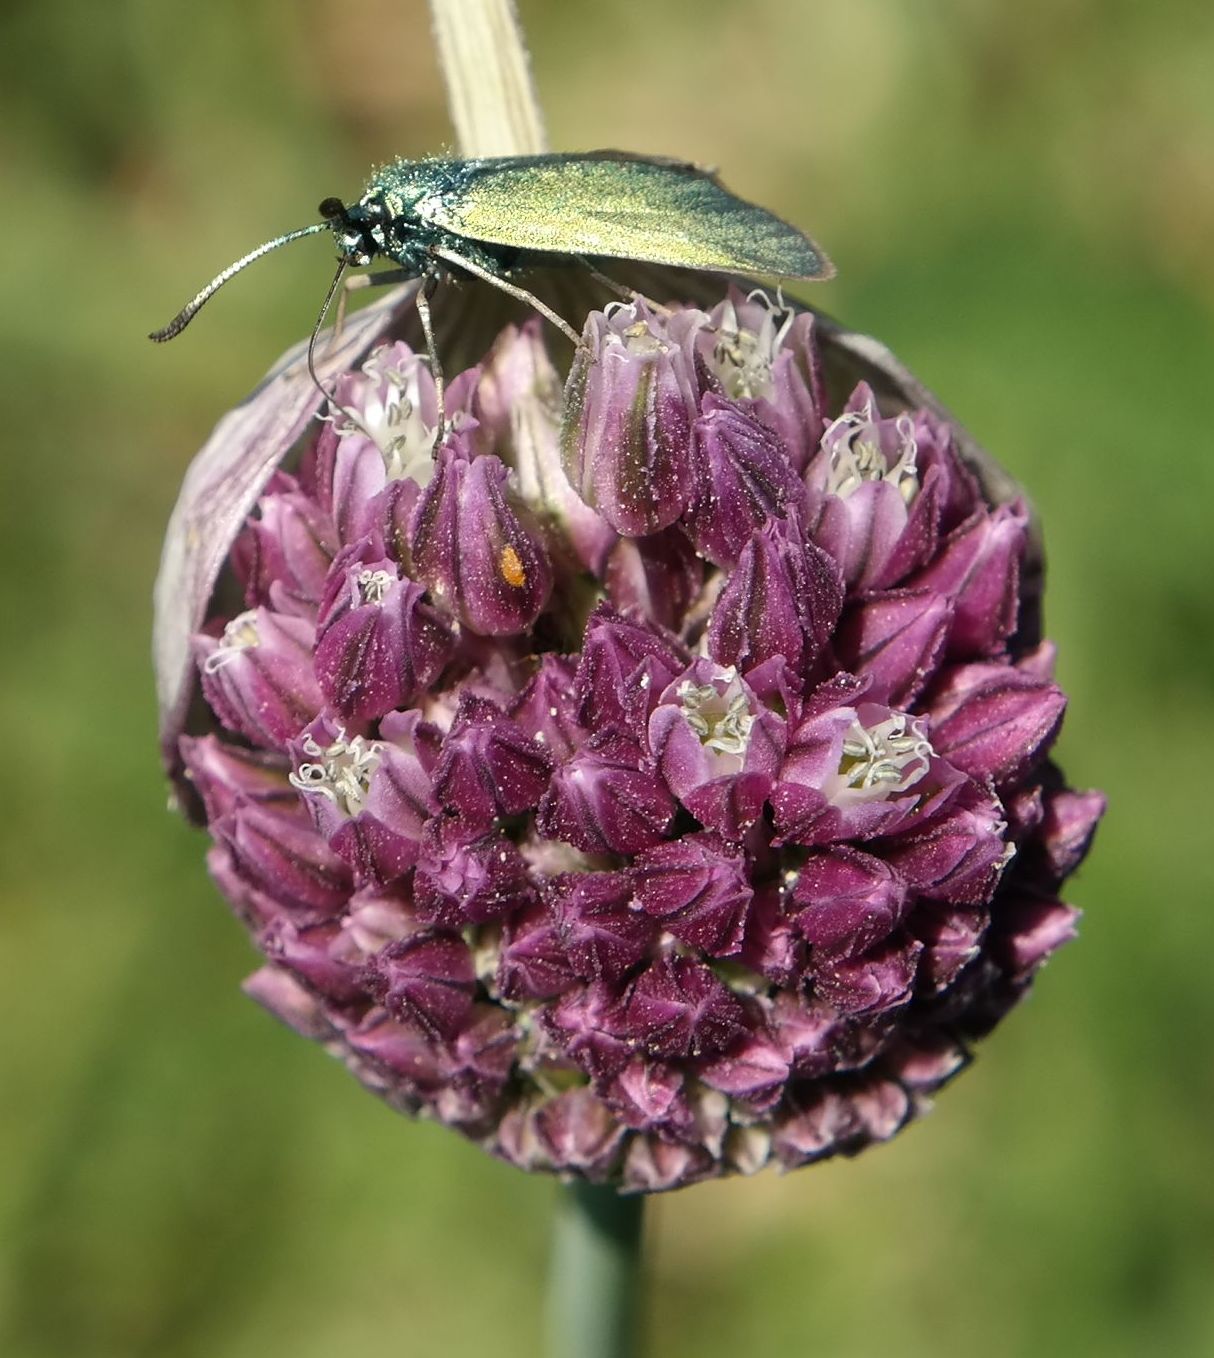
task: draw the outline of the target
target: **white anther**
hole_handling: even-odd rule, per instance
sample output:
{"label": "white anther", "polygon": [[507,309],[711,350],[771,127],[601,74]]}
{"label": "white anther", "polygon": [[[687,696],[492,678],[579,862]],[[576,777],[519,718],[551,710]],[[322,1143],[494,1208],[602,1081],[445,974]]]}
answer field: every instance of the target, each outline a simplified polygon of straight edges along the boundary
{"label": "white anther", "polygon": [[684,718],[703,746],[721,754],[740,756],[745,754],[755,719],[746,696],[739,683],[736,669],[732,666],[720,671],[720,680],[725,686],[722,692],[715,683],[697,685],[686,679],[677,690]]}
{"label": "white anther", "polygon": [[392,586],[397,583],[397,578],[386,570],[372,570],[368,568],[362,570],[357,577],[357,584],[362,601],[367,604],[380,604]]}
{"label": "white anther", "polygon": [[844,737],[838,770],[823,790],[830,799],[837,803],[875,800],[906,791],[927,773],[934,752],[918,723],[906,713],[896,712],[874,726],[866,727],[858,719],[853,722]]}
{"label": "white anther", "polygon": [[894,422],[897,444],[892,456],[881,447],[878,416],[869,402],[862,411],[846,413],[831,423],[823,435],[820,445],[829,455],[826,489],[829,494],[847,498],[866,482],[885,481],[895,486],[905,502],[910,503],[920,486],[916,467],[917,443],[912,419],[903,411]]}
{"label": "white anther", "polygon": [[299,792],[324,796],[346,815],[355,816],[362,810],[372,777],[380,759],[381,743],[357,736],[347,739],[344,728],[338,726],[333,743],[322,748],[310,733],[303,741],[303,750],[314,762],[305,762],[288,775],[289,781]]}
{"label": "white anther", "polygon": [[772,368],[795,318],[795,312],[783,305],[782,294],[774,301],[763,289],[755,289],[745,299],[762,307],[764,314],[757,330],[743,328],[732,301],[724,303],[711,363],[731,399],[771,398],[772,392]]}
{"label": "white anther", "polygon": [[361,432],[374,442],[383,457],[388,480],[411,478],[425,485],[432,474],[434,429],[422,419],[419,373],[423,368],[419,360],[386,368],[382,361],[388,350],[376,352],[361,368],[368,381],[358,388],[358,405],[339,408],[344,421],[336,422],[338,433]]}
{"label": "white anther", "polygon": [[204,660],[203,669],[206,674],[213,674],[236,658],[240,653],[260,646],[260,638],[256,625],[256,610],[248,610],[236,616],[225,626],[219,645]]}

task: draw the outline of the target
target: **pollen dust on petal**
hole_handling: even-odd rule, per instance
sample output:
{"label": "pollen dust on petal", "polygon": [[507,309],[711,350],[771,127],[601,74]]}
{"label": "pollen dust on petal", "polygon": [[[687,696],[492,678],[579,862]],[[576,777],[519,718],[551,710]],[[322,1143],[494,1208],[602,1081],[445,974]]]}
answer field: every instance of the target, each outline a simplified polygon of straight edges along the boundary
{"label": "pollen dust on petal", "polygon": [[514,547],[507,545],[501,552],[499,559],[499,570],[502,577],[508,585],[519,588],[526,584],[526,574],[521,560]]}

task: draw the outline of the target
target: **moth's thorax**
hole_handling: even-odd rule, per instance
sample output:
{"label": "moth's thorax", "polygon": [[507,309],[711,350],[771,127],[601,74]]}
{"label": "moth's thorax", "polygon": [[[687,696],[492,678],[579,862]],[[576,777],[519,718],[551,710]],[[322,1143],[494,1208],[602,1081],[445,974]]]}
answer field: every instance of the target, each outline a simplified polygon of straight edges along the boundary
{"label": "moth's thorax", "polygon": [[357,266],[370,265],[377,257],[392,261],[405,270],[419,274],[425,267],[427,256],[416,216],[402,201],[400,195],[388,193],[373,184],[358,202],[346,209],[341,219],[333,221],[333,230],[340,251],[350,264]]}
{"label": "moth's thorax", "polygon": [[368,184],[361,203],[378,203],[397,221],[410,223],[418,230],[425,233],[442,231],[446,205],[458,194],[470,170],[480,163],[437,160],[410,161],[399,160],[379,169]]}

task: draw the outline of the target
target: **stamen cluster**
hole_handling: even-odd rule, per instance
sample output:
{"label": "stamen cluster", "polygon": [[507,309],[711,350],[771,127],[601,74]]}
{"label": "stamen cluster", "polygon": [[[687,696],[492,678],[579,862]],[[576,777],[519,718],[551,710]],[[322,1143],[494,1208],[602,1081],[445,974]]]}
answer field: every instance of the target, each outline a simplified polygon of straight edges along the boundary
{"label": "stamen cluster", "polygon": [[948,424],[927,409],[884,409],[863,382],[834,410],[823,389],[814,318],[734,293],[712,311],[615,305],[590,315],[567,378],[557,375],[537,321],[503,331],[482,362],[451,381],[441,445],[433,379],[404,343],[385,344],[337,383],[332,410],[291,471],[275,470],[228,556],[244,601],[214,612],[192,645],[211,723],[178,745],[213,836],[209,867],[267,959],[247,989],[273,1012],[338,1055],[365,1084],[402,1110],[437,1117],[516,1165],[654,1191],[773,1163],[787,1168],[891,1138],[968,1059],[969,1045],[1013,1006],[1044,959],[1072,934],[1075,913],[1057,894],[1086,851],[1103,799],[1068,790],[1048,757],[1066,702],[1020,608],[1029,514],[1023,502],[988,503]]}

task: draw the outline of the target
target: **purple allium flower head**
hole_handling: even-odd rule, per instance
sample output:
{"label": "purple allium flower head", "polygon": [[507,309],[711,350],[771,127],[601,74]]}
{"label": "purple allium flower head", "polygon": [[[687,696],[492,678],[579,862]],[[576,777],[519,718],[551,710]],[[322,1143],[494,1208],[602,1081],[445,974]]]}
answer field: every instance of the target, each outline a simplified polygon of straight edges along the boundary
{"label": "purple allium flower head", "polygon": [[391,300],[358,314],[321,363],[335,400],[317,430],[308,424],[319,402],[296,355],[224,424],[191,470],[168,538],[157,599],[164,752],[184,805],[211,830],[210,869],[266,960],[246,990],[298,1032],[321,1041],[393,1107],[438,1118],[514,1164],[650,1192],[772,1164],[787,1168],[891,1138],[957,1070],[1075,926],[1058,893],[1085,854],[1104,799],[1068,789],[1049,755],[1066,705],[1039,633],[1041,559],[1036,526],[1018,489],[881,345],[756,294],[709,297],[698,283],[695,304],[611,306],[584,314],[583,338],[563,379],[538,319],[502,328],[470,308],[440,445],[435,382],[414,346],[375,341],[396,319]]}

